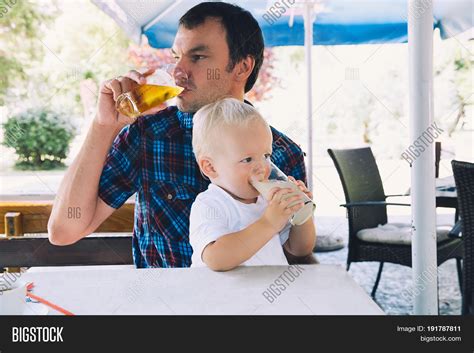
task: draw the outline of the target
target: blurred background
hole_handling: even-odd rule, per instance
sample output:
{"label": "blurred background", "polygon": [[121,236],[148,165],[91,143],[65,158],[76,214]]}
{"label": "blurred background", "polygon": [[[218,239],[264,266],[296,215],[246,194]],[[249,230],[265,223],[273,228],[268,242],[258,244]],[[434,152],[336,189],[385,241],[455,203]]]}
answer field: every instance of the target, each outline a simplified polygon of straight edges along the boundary
{"label": "blurred background", "polygon": [[[115,23],[88,0],[70,1],[23,1],[2,5],[0,23],[0,106],[1,126],[0,135],[2,194],[54,194],[66,166],[72,161],[83,141],[95,111],[98,88],[101,82],[133,69],[173,62],[168,49],[153,50],[146,42],[139,46],[132,43]],[[326,150],[330,148],[340,148],[371,145],[378,162],[387,192],[403,192],[409,185],[409,164],[400,157],[409,144],[408,121],[408,48],[406,44],[313,46],[313,76],[314,189],[322,214],[340,213],[338,204],[342,202],[342,189]],[[438,140],[442,142],[440,177],[451,174],[449,161],[454,158],[473,161],[473,110],[472,81],[473,49],[472,32],[443,41],[435,30],[434,55],[434,76],[435,120],[444,132]],[[247,97],[264,115],[272,125],[292,138],[306,150],[305,91],[304,47],[290,47],[266,48],[265,62],[256,85]]]}
{"label": "blurred background", "polygon": [[[98,89],[101,82],[138,68],[161,65],[173,61],[168,49],[157,50],[144,43],[139,46],[132,43],[114,21],[88,0],[43,1],[39,0],[4,0],[0,4],[0,199],[53,199],[65,170],[77,154],[84,140],[95,113]],[[345,201],[342,189],[335,167],[325,151],[329,148],[349,148],[370,145],[376,157],[386,194],[398,194],[406,192],[410,183],[410,166],[400,155],[410,145],[408,125],[408,46],[404,44],[313,46],[313,115],[314,171],[312,176],[317,207],[316,220],[318,234],[347,236],[347,222],[344,209],[338,206]],[[434,34],[434,119],[444,133],[437,139],[442,143],[440,177],[452,175],[450,160],[474,161],[473,86],[473,70],[474,34],[470,31],[447,40],[441,40],[437,29]],[[247,97],[268,120],[270,124],[287,135],[307,151],[305,106],[306,100],[304,46],[266,48],[265,61],[256,84]],[[399,292],[401,287],[410,285],[410,269],[389,264],[379,291],[379,303],[388,314],[411,313],[411,303],[388,293]],[[454,279],[454,262],[440,266],[441,283],[448,283],[440,293],[441,313],[458,313],[461,298]],[[366,263],[351,267],[352,276],[369,292],[378,266]],[[347,248],[340,251],[317,256],[321,262],[345,264]],[[453,221],[453,209],[437,209],[438,222]],[[409,222],[409,208],[392,208],[389,214]]]}

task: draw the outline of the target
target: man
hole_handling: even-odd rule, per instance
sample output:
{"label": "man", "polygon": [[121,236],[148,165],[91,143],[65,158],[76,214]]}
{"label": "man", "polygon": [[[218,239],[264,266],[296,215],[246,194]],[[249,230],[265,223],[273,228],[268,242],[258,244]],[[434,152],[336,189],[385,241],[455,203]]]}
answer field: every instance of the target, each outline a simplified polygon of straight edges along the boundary
{"label": "man", "polygon": [[[209,181],[202,176],[192,153],[192,123],[193,113],[203,106],[224,97],[233,97],[242,101],[255,82],[263,60],[264,43],[262,34],[257,22],[250,13],[237,6],[224,3],[209,2],[200,4],[189,10],[180,20],[179,27],[172,50],[176,60],[178,70],[186,72],[188,79],[185,89],[177,98],[177,107],[173,106],[152,115],[141,116],[135,122],[119,114],[115,108],[115,101],[120,94],[132,90],[137,84],[144,83],[148,72],[143,75],[135,71],[105,82],[101,85],[97,114],[80,152],[66,173],[59,189],[48,225],[50,243],[58,245],[71,244],[91,233],[132,195],[136,193],[135,219],[132,245],[134,262],[137,267],[190,267],[192,250],[188,240],[190,208],[197,194],[207,189]],[[271,159],[287,174],[307,184],[303,154],[299,147],[286,136],[272,128],[274,152]],[[82,217],[70,220],[66,216],[70,207],[80,208]],[[288,253],[290,263],[295,262],[295,257]]]}

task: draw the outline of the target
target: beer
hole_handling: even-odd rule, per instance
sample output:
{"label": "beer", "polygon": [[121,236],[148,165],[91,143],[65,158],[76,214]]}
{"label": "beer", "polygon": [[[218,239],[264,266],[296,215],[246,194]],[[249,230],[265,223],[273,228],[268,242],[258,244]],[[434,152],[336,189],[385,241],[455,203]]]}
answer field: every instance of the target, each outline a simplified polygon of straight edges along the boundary
{"label": "beer", "polygon": [[187,73],[176,67],[176,64],[168,64],[156,70],[151,74],[146,76],[146,84],[140,85],[130,92],[123,93],[117,98],[116,105],[117,111],[124,115],[134,119],[150,109],[160,106],[164,102],[177,96],[184,90],[188,80]]}
{"label": "beer", "polygon": [[166,101],[179,95],[184,89],[184,88],[176,86],[169,86],[148,84],[138,86],[138,87],[130,92],[124,93],[117,98],[116,105],[117,111],[126,116],[131,118],[135,118],[152,108],[159,106]]}

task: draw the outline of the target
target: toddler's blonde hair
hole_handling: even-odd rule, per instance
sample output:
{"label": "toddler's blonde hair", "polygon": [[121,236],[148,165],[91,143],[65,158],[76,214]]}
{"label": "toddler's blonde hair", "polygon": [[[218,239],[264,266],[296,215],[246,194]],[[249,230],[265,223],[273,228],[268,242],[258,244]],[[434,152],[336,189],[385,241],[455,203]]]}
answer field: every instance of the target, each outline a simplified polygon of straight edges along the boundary
{"label": "toddler's blonde hair", "polygon": [[196,160],[203,156],[212,156],[213,151],[219,148],[219,142],[222,143],[219,138],[219,134],[224,127],[246,127],[252,122],[258,121],[263,123],[270,130],[269,125],[256,109],[250,105],[234,98],[225,98],[203,107],[196,112],[193,118],[193,128],[192,145]]}

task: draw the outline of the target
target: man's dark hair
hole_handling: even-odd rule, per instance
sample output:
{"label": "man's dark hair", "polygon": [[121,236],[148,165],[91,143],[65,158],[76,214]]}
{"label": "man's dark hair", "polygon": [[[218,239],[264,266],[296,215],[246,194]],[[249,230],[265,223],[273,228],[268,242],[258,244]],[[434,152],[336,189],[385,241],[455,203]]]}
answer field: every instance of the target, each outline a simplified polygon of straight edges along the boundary
{"label": "man's dark hair", "polygon": [[190,9],[180,19],[178,23],[188,29],[192,29],[204,23],[207,18],[215,18],[220,20],[226,31],[226,37],[229,50],[230,61],[227,68],[230,72],[237,63],[244,59],[249,55],[253,57],[255,61],[255,65],[252,72],[248,78],[245,87],[245,93],[251,90],[257,79],[259,71],[263,63],[264,51],[264,42],[262,32],[258,23],[249,11],[245,10],[238,6],[222,2],[203,2]]}

